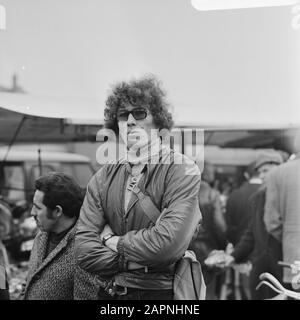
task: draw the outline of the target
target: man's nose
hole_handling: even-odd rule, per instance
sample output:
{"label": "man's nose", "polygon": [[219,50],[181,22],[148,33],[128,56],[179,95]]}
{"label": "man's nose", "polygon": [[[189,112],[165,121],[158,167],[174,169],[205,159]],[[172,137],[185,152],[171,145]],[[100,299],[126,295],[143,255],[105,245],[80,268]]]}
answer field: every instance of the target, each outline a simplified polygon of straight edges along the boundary
{"label": "man's nose", "polygon": [[136,121],[132,114],[130,113],[128,117],[127,124],[130,125],[135,125],[136,123]]}
{"label": "man's nose", "polygon": [[32,208],[30,213],[32,217],[36,217],[36,213],[34,209],[35,208]]}

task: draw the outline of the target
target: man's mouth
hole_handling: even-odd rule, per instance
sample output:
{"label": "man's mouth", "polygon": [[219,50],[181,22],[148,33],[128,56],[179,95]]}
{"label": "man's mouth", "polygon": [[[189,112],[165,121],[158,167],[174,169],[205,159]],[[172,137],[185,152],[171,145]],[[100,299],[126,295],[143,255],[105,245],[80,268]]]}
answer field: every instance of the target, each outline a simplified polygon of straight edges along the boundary
{"label": "man's mouth", "polygon": [[138,133],[138,130],[134,129],[130,130],[127,131],[127,135],[134,134]]}

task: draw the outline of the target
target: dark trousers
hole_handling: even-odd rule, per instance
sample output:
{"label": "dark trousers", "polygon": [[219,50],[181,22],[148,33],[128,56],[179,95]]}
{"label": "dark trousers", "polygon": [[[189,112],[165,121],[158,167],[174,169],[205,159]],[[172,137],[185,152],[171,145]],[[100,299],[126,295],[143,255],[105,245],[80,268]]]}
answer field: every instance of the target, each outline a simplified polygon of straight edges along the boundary
{"label": "dark trousers", "polygon": [[274,297],[278,294],[270,288],[263,284],[257,291],[256,288],[260,281],[259,276],[263,273],[267,272],[271,274],[277,278],[281,283],[282,277],[282,268],[278,264],[278,260],[274,260],[274,258],[267,254],[262,256],[255,261],[253,261],[253,268],[250,275],[250,284],[251,296],[252,300],[260,300],[269,299]]}
{"label": "dark trousers", "polygon": [[253,264],[253,268],[250,275],[250,283],[251,299],[254,300],[260,300],[269,299],[277,295],[277,293],[265,285],[263,285],[257,290],[256,288],[260,281],[259,277],[262,273],[267,272],[271,273],[273,275],[277,278],[274,274],[269,268],[267,259],[265,258],[266,259],[261,259]]}
{"label": "dark trousers", "polygon": [[7,300],[11,299],[9,298],[9,294],[8,290],[4,290],[0,289],[0,300]]}

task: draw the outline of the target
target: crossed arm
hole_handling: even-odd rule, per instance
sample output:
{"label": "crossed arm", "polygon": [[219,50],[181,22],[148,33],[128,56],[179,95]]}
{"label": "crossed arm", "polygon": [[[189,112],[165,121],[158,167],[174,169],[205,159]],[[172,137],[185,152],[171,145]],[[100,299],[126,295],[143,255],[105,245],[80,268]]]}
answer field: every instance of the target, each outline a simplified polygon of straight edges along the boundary
{"label": "crossed arm", "polygon": [[198,202],[198,194],[200,183],[200,176],[196,171],[194,175],[187,175],[183,174],[184,168],[174,166],[168,176],[164,198],[167,208],[162,218],[153,226],[139,230],[132,230],[121,236],[113,236],[103,245],[101,239],[104,235],[113,232],[106,223],[99,193],[97,191],[97,181],[95,176],[90,182],[81,212],[77,230],[75,252],[79,265],[84,269],[93,273],[100,273],[103,275],[113,275],[117,273],[141,266],[154,267],[164,265],[168,265],[178,260],[184,253],[188,246],[197,225],[201,218]]}

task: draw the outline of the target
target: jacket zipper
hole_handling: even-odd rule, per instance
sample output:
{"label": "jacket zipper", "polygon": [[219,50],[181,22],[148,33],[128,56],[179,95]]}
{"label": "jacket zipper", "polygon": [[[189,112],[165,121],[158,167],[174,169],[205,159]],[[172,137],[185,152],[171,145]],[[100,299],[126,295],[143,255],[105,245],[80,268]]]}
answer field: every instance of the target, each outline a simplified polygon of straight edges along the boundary
{"label": "jacket zipper", "polygon": [[129,176],[128,172],[125,166],[124,170],[125,170],[123,186],[122,185],[121,196],[121,212],[122,210],[121,219],[122,219],[121,226],[121,230],[122,234],[125,234],[127,231],[127,225],[126,221],[127,219],[125,216],[126,211],[125,208],[125,190],[127,182]]}

